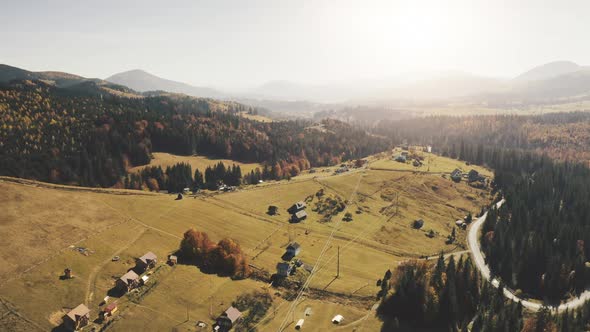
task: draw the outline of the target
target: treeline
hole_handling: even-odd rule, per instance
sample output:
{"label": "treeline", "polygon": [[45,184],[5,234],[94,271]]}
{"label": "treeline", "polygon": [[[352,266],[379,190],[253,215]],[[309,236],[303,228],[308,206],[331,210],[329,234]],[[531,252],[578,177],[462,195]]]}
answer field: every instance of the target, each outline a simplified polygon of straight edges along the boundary
{"label": "treeline", "polygon": [[412,261],[401,263],[395,273],[387,272],[381,282],[382,291],[380,293],[382,300],[377,310],[377,315],[384,323],[382,331],[394,331],[398,329],[428,329],[448,331],[456,331],[465,330],[473,320],[473,331],[490,331],[489,326],[495,326],[490,330],[519,331],[522,325],[522,307],[515,305],[504,305],[504,297],[489,285],[482,285],[479,273],[468,256],[465,260],[461,257],[457,263],[452,255],[447,264],[441,254],[435,266],[432,270],[426,261]]}
{"label": "treeline", "polygon": [[310,167],[329,165],[383,151],[389,147],[389,140],[368,134],[362,129],[333,120],[326,120],[317,126],[308,121],[289,121],[265,123],[249,120],[237,114],[248,109],[243,105],[177,95],[158,95],[139,98],[110,93],[98,87],[75,91],[57,87],[38,81],[24,81],[0,85],[0,174],[60,183],[108,187],[115,185],[121,186],[129,167],[148,164],[153,150],[186,155],[198,154],[247,162],[260,162],[276,168],[276,177],[285,178]]}
{"label": "treeline", "polygon": [[535,332],[581,332],[590,330],[590,301],[585,302],[580,308],[559,314],[552,313],[546,306],[526,319],[523,315],[523,305],[506,299],[503,294],[503,282],[496,288],[479,278],[479,274],[469,257],[456,263],[452,256],[447,263],[441,255],[434,267],[423,261],[412,261],[401,263],[393,273],[388,270],[379,282],[381,289],[379,295],[381,301],[376,313],[383,322],[382,331],[428,330],[439,331],[463,331],[467,330],[475,332],[508,331]]}
{"label": "treeline", "polygon": [[491,210],[483,226],[481,244],[492,272],[498,275],[511,287],[532,296],[556,303],[565,297],[580,294],[590,283],[590,267],[586,265],[590,252],[590,169],[576,164],[562,163],[555,163],[540,157],[519,158],[516,155],[511,168],[496,168],[497,182],[505,197],[506,203],[497,210]]}
{"label": "treeline", "polygon": [[193,176],[191,164],[185,163],[178,163],[172,166],[167,167],[165,171],[159,166],[147,166],[139,172],[129,174],[125,177],[124,184],[124,188],[155,191],[164,190],[171,192],[182,192],[186,187],[193,191],[201,189],[217,190],[221,183],[230,186],[239,186],[242,182],[242,175],[240,166],[235,164],[227,167],[222,161],[212,167],[208,165],[203,173],[198,169],[196,169]]}
{"label": "treeline", "polygon": [[572,112],[570,113],[551,113],[531,116],[511,115],[465,116],[433,116],[400,120],[396,121],[388,120],[380,121],[372,130],[376,133],[391,138],[395,144],[401,144],[404,139],[411,144],[433,145],[433,150],[440,154],[448,155],[453,146],[459,146],[463,141],[475,145],[482,145],[491,147],[529,150],[547,154],[550,158],[566,161],[590,161],[590,152],[587,148],[590,144],[590,112]]}
{"label": "treeline", "polygon": [[250,269],[245,255],[237,242],[229,238],[222,239],[216,244],[210,240],[207,233],[198,231],[194,229],[190,229],[185,232],[180,244],[179,254],[183,261],[188,263],[195,264],[205,271],[235,278],[246,278],[250,273]]}

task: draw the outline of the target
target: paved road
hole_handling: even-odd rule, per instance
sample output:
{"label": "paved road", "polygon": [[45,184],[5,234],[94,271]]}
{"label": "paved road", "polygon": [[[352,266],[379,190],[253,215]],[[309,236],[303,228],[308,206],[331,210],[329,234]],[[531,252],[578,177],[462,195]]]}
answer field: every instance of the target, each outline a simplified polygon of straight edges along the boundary
{"label": "paved road", "polygon": [[[490,270],[485,261],[479,245],[478,236],[480,228],[484,221],[487,215],[487,212],[472,224],[468,234],[468,246],[474,259],[475,264],[478,268],[485,279],[491,282],[494,287],[499,287],[499,280],[495,278],[491,280]],[[590,300],[590,291],[587,290],[580,295],[580,297],[574,299],[556,306],[549,306],[550,310],[561,312],[565,311],[567,309],[571,310],[583,305],[585,301]],[[505,297],[514,301],[520,301],[523,307],[532,311],[538,311],[542,306],[542,304],[533,302],[517,297],[511,290],[504,288],[503,292]],[[498,208],[504,203],[504,199],[496,204]]]}

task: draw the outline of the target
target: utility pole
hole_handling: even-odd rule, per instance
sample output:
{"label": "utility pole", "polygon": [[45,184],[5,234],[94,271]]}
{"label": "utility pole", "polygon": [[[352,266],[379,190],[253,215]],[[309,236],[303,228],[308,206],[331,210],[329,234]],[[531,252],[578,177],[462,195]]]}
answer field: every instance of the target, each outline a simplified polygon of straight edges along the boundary
{"label": "utility pole", "polygon": [[337,263],[337,273],[336,278],[339,278],[340,266],[340,246],[338,246],[338,250]]}

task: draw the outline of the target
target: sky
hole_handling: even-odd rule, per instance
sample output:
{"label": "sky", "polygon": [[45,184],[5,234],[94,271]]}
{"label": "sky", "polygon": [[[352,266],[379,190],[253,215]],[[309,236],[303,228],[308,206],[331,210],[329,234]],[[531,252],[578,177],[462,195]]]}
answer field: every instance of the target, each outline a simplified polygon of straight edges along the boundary
{"label": "sky", "polygon": [[201,86],[238,88],[253,87],[275,79],[316,84],[352,80],[388,78],[414,72],[455,70],[493,77],[512,77],[534,66],[557,60],[569,60],[585,65],[590,63],[590,48],[588,41],[590,1],[586,0],[489,0],[408,0],[371,0],[353,1],[291,0],[131,1],[61,1],[0,0],[0,62],[30,70],[58,70],[90,77],[105,78],[115,73],[139,68],[159,76]]}

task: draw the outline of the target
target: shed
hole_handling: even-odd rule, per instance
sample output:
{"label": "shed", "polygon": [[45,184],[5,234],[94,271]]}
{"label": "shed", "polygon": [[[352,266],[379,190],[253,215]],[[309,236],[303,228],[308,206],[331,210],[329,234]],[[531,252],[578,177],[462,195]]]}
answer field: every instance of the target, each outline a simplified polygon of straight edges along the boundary
{"label": "shed", "polygon": [[143,271],[147,270],[151,268],[156,267],[155,266],[157,262],[157,256],[151,251],[138,258],[136,266]]}
{"label": "shed", "polygon": [[118,309],[116,301],[104,307],[101,313],[101,314],[103,318],[109,317],[114,315],[114,314]]}
{"label": "shed", "polygon": [[116,287],[121,290],[126,292],[138,286],[139,282],[139,276],[132,270],[130,270],[116,281]]}
{"label": "shed", "polygon": [[71,279],[73,275],[72,272],[72,270],[70,268],[66,268],[64,271],[64,278],[67,279]]}
{"label": "shed", "polygon": [[295,242],[289,244],[286,249],[288,255],[292,257],[293,257],[297,256],[300,252],[301,251],[301,247],[299,243]]}
{"label": "shed", "polygon": [[177,264],[178,260],[177,256],[173,255],[169,255],[168,261],[169,265],[173,265]]}
{"label": "shed", "polygon": [[292,215],[292,219],[291,217],[292,222],[299,222],[304,220],[307,218],[307,214],[305,210],[301,210]]}
{"label": "shed", "polygon": [[292,270],[292,265],[288,263],[282,262],[280,263],[278,263],[276,267],[277,269],[277,275],[284,277],[288,277],[290,274]]}
{"label": "shed", "polygon": [[343,316],[339,314],[335,316],[332,319],[332,323],[336,324],[340,324],[342,322],[343,318]]}
{"label": "shed", "polygon": [[87,325],[90,319],[90,310],[84,304],[80,304],[69,312],[63,317],[63,324],[65,328],[71,331],[75,331],[82,327]]}
{"label": "shed", "polygon": [[302,325],[303,327],[304,319],[299,319],[296,324],[295,327],[296,331],[297,330],[301,329]]}

